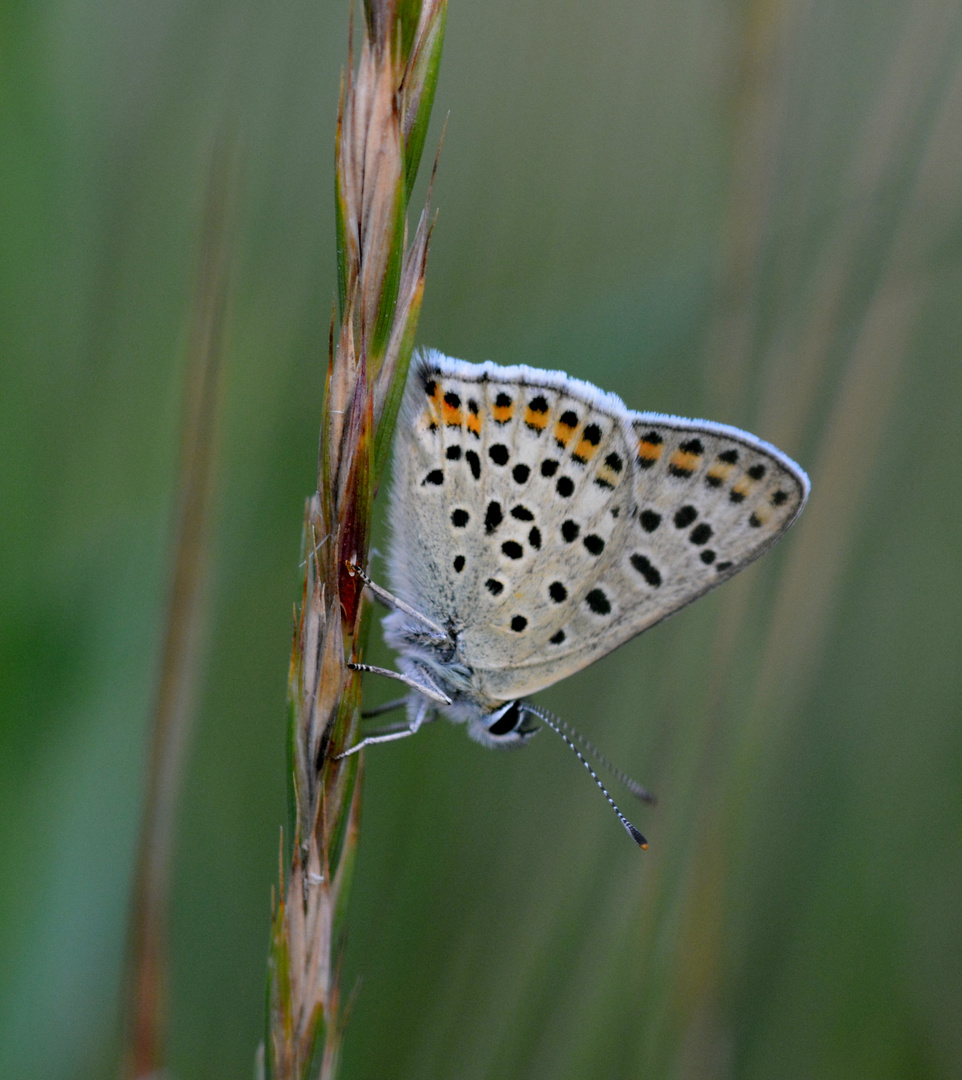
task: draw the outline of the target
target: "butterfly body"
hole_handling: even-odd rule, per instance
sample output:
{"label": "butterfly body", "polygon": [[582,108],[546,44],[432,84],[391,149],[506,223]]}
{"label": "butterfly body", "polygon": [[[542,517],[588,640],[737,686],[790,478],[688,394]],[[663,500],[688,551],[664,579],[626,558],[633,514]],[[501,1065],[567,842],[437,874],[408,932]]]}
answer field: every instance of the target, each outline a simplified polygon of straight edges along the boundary
{"label": "butterfly body", "polygon": [[[574,673],[724,581],[763,553],[791,525],[805,503],[809,488],[806,473],[774,447],[727,425],[630,410],[618,397],[560,372],[462,362],[431,351],[414,357],[399,417],[391,505],[390,583],[395,594],[424,619],[397,610],[385,617],[385,635],[411,685],[441,692],[443,712],[488,746],[518,744],[531,732],[512,704]],[[427,698],[415,688],[408,713],[424,717]]]}

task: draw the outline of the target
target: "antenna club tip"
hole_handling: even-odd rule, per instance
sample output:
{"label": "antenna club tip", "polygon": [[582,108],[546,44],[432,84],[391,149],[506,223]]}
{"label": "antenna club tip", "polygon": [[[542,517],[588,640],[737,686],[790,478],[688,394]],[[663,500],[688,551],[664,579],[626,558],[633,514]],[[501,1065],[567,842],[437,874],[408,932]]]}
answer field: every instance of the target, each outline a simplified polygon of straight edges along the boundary
{"label": "antenna club tip", "polygon": [[630,835],[642,850],[647,850],[648,846],[647,840],[645,838],[634,826],[626,822],[626,827]]}

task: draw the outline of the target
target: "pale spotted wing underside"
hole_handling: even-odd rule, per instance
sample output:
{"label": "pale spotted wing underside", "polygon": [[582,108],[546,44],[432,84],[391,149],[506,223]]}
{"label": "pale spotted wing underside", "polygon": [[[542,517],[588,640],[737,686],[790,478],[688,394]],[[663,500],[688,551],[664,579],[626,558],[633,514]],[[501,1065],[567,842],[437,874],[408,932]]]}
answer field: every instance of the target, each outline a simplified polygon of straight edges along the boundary
{"label": "pale spotted wing underside", "polygon": [[530,694],[578,670],[706,592],[754,560],[788,528],[804,504],[809,489],[805,472],[774,448],[739,430],[710,422],[630,412],[617,397],[559,373],[464,363],[430,352],[414,362],[399,423],[392,507],[391,579],[398,595],[436,622],[460,633],[461,655],[489,697],[506,700]]}

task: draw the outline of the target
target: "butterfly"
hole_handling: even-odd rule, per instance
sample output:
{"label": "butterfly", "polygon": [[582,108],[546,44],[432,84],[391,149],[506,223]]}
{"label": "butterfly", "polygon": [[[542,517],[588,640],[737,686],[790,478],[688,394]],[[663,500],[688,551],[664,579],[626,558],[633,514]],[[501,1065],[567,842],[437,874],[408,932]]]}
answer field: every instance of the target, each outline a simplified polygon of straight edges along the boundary
{"label": "butterfly", "polygon": [[[765,552],[795,522],[809,494],[807,473],[776,448],[737,428],[708,421],[632,411],[617,396],[561,372],[464,362],[427,350],[413,358],[398,419],[390,506],[389,591],[362,577],[391,610],[384,620],[385,639],[399,654],[400,673],[387,672],[408,685],[407,723],[362,741],[359,746],[407,736],[440,711],[484,746],[520,746],[544,721],[565,738],[616,806],[572,740],[587,744],[572,728],[525,699],[590,664],[731,577]],[[615,807],[626,829],[638,833]]]}

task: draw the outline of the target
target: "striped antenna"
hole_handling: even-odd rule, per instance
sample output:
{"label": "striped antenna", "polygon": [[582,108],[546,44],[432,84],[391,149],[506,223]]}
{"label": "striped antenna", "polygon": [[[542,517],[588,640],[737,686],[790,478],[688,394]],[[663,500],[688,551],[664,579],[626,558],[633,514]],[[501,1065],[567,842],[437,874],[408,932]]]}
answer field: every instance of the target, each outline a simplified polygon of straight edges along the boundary
{"label": "striped antenna", "polygon": [[622,812],[575,741],[577,740],[609,768],[615,776],[622,780],[631,791],[647,801],[654,802],[652,796],[640,785],[614,766],[581,735],[559,718],[538,706],[518,701],[517,706],[520,711],[529,713],[536,717],[557,733],[582,763],[633,840],[643,849],[647,849],[647,841],[641,833],[627,818]]}

